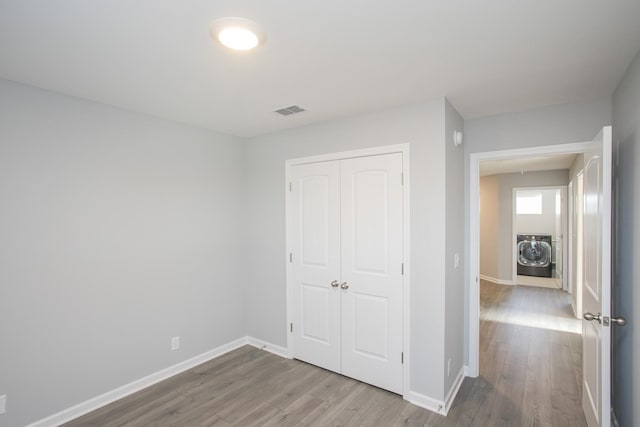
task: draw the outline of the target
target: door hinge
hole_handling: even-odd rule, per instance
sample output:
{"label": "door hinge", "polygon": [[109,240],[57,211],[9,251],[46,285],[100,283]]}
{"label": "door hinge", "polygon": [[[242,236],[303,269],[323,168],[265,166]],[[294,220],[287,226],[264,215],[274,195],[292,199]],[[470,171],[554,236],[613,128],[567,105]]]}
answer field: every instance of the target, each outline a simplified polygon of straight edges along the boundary
{"label": "door hinge", "polygon": [[404,364],[404,354],[405,353],[401,352],[401,364]]}
{"label": "door hinge", "polygon": [[290,332],[293,332],[293,323],[290,323]]}
{"label": "door hinge", "polygon": [[292,253],[290,253],[289,256],[289,261],[291,264],[292,260]]}
{"label": "door hinge", "polygon": [[401,173],[401,185],[404,185],[404,175],[405,174]]}
{"label": "door hinge", "polygon": [[401,275],[404,275],[404,263],[401,263]]}
{"label": "door hinge", "polygon": [[292,182],[289,182],[289,191],[292,192]]}

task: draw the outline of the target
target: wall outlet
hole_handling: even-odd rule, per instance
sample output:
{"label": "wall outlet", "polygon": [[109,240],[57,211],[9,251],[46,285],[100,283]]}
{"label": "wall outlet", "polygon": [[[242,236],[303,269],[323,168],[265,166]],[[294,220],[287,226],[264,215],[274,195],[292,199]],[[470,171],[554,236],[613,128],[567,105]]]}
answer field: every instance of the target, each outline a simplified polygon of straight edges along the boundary
{"label": "wall outlet", "polygon": [[454,256],[454,268],[459,268],[460,262],[460,260],[459,253],[455,253]]}
{"label": "wall outlet", "polygon": [[4,414],[6,411],[6,403],[7,397],[6,395],[2,395],[1,397],[0,395],[0,414]]}
{"label": "wall outlet", "polygon": [[451,363],[452,359],[450,358],[449,357],[447,364],[447,376],[450,376],[451,367]]}
{"label": "wall outlet", "polygon": [[171,350],[174,351],[179,349],[180,345],[180,340],[179,336],[175,337],[172,337],[171,340]]}

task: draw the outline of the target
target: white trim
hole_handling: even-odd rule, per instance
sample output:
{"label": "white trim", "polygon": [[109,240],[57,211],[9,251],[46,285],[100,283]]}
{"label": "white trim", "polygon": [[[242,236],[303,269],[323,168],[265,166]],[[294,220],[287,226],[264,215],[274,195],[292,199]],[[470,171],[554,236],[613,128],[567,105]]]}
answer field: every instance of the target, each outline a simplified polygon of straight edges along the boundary
{"label": "white trim", "polygon": [[403,175],[403,256],[404,260],[403,293],[403,376],[403,395],[410,392],[410,370],[411,363],[410,348],[409,344],[410,340],[410,313],[411,289],[410,282],[411,274],[410,249],[411,245],[410,222],[410,144],[401,144],[402,149]]}
{"label": "white trim", "polygon": [[435,399],[414,391],[411,391],[405,395],[404,399],[415,405],[436,413],[439,414],[444,415],[444,412],[443,412],[445,405],[443,401]]}
{"label": "white trim", "polygon": [[495,160],[520,157],[561,154],[584,153],[592,142],[562,144],[496,151],[474,153],[470,153],[469,168],[469,274],[469,297],[468,354],[469,376],[476,378],[479,374],[479,240],[479,163],[484,160]]}
{"label": "white trim", "polygon": [[[609,259],[601,260],[602,268],[600,272],[601,276],[601,305],[602,315],[611,317],[611,300],[612,244],[612,195],[613,189],[612,166],[612,146],[613,142],[611,126],[605,126],[602,130],[602,202],[602,221],[600,233],[602,241],[601,256]],[[611,335],[611,327],[603,327],[601,333],[601,363],[600,367],[601,373],[601,407],[603,427],[609,427],[611,418],[606,415],[611,411],[611,350],[612,346]],[[583,375],[585,374],[583,367]]]}
{"label": "white trim", "polygon": [[296,165],[369,156],[397,153],[402,153],[403,173],[403,252],[404,264],[403,287],[403,353],[404,357],[403,370],[403,396],[410,394],[410,334],[410,293],[411,261],[410,246],[411,242],[410,225],[410,144],[406,143],[333,153],[329,153],[307,157],[285,160],[285,194],[286,206],[285,210],[286,232],[286,247],[285,256],[286,272],[287,324],[285,325],[287,337],[287,343],[286,354],[292,359],[294,353],[292,336],[289,327],[292,322],[293,305],[292,298],[292,267],[289,261],[289,254],[293,252],[291,223],[292,213],[289,185],[291,178],[291,168]]}
{"label": "white trim", "polygon": [[284,260],[285,258],[286,270],[286,321],[285,329],[286,333],[286,348],[288,357],[292,359],[294,355],[293,346],[293,336],[289,326],[293,323],[293,311],[294,313],[292,286],[291,287],[293,273],[292,264],[290,258],[293,246],[291,224],[293,216],[291,210],[291,186],[292,174],[291,167],[294,165],[287,161],[285,163],[285,181],[284,185],[285,197],[285,242],[286,246]]}
{"label": "white trim", "polygon": [[464,375],[465,377],[469,377],[470,376],[469,373],[470,372],[469,367],[468,365],[463,365]]}
{"label": "white trim", "polygon": [[454,382],[447,395],[444,402],[443,415],[447,415],[463,382],[465,375],[465,368],[466,367],[462,366],[459,371]]}
{"label": "white trim", "polygon": [[[568,219],[570,212],[568,202],[568,185],[561,190],[561,215],[562,237],[562,278],[561,276],[563,290],[568,292],[568,265],[569,258],[568,253],[568,247],[571,242],[571,236],[569,236],[568,227]],[[557,254],[556,256],[556,265],[557,263]],[[556,269],[557,271],[557,264]]]}
{"label": "white trim", "polygon": [[[286,348],[249,336],[245,336],[189,359],[141,378],[51,415],[26,426],[27,427],[56,427],[73,420],[77,418],[137,392],[195,367],[241,347],[245,345],[249,345],[284,358],[290,358]],[[446,416],[452,405],[465,377],[468,376],[469,367],[465,364],[460,370],[444,401],[437,400],[417,392],[408,390],[403,394],[403,398],[411,403],[433,412]]]}
{"label": "white trim", "polygon": [[489,276],[481,274],[480,273],[479,278],[482,280],[488,281],[496,284],[505,285],[513,285],[516,283],[511,280],[507,280],[499,279]]}
{"label": "white trim", "polygon": [[285,163],[286,167],[297,165],[322,162],[326,161],[339,160],[362,157],[396,153],[409,153],[409,143],[404,144],[400,144],[390,145],[361,149],[339,152],[329,153],[311,156],[286,160]]}
{"label": "white trim", "polygon": [[51,427],[58,426],[134,393],[192,368],[238,348],[248,344],[249,338],[243,337],[196,356],[151,374],[68,408],[28,425],[27,427]]}
{"label": "white trim", "polygon": [[611,408],[611,425],[614,427],[620,427],[614,408]]}
{"label": "white trim", "polygon": [[284,358],[291,358],[288,353],[287,348],[275,345],[262,340],[257,339],[252,337],[247,337],[247,344],[257,348],[271,353]]}

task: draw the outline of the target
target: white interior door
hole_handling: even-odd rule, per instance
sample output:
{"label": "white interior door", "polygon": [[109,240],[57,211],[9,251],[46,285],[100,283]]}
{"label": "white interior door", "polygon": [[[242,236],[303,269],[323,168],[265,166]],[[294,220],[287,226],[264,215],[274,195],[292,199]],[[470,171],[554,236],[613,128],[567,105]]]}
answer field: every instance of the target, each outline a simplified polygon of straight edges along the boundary
{"label": "white interior door", "polygon": [[605,127],[594,140],[592,149],[585,153],[584,184],[584,200],[583,235],[584,241],[583,309],[585,313],[583,323],[583,408],[589,426],[610,426],[610,389],[611,353],[610,311],[611,303],[611,192],[612,188],[611,151],[611,127]]}
{"label": "white interior door", "polygon": [[341,368],[340,294],[336,285],[340,277],[340,200],[339,161],[333,161],[295,166],[292,168],[291,215],[293,235],[292,247],[293,251],[292,256],[293,279],[292,293],[293,344],[295,357],[324,368],[339,372]]}
{"label": "white interior door", "polygon": [[403,196],[402,187],[402,153],[345,160],[341,162],[342,260],[341,290],[342,298],[342,364],[343,374],[397,393],[402,393],[402,256],[403,250],[402,229]]}
{"label": "white interior door", "polygon": [[290,210],[292,238],[292,275],[291,280],[293,353],[294,357],[397,393],[403,393],[402,349],[403,345],[403,219],[402,154],[398,153],[292,166],[292,181]]}

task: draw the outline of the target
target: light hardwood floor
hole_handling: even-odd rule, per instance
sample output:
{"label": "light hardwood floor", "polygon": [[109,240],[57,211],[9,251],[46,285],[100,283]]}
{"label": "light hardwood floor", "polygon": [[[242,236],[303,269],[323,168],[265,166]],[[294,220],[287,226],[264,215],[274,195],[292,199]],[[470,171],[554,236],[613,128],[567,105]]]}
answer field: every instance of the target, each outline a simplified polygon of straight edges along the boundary
{"label": "light hardwood floor", "polygon": [[243,347],[70,422],[67,427],[92,426],[423,426],[577,426],[586,425],[581,409],[581,336],[567,330],[572,320],[566,294],[558,290],[520,286],[503,286],[482,282],[481,287],[481,377],[466,378],[447,418],[408,403],[399,396],[296,360],[287,360],[249,346]]}

